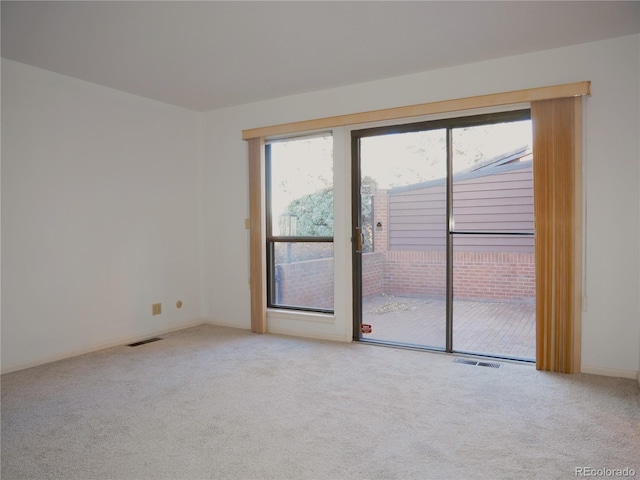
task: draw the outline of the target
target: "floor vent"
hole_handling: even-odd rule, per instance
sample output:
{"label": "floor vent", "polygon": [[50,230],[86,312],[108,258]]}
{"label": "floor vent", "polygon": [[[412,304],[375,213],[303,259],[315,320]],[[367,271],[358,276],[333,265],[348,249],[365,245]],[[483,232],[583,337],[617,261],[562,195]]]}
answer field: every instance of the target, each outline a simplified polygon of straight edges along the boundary
{"label": "floor vent", "polygon": [[452,363],[458,363],[476,366],[486,367],[493,368],[501,368],[502,364],[498,363],[477,361],[468,359],[460,358],[455,358]]}
{"label": "floor vent", "polygon": [[478,362],[478,366],[493,368],[501,368],[502,364],[491,362]]}
{"label": "floor vent", "polygon": [[128,345],[126,346],[133,347],[134,347],[162,340],[162,339],[158,337],[153,337],[155,338],[152,338],[140,341]]}
{"label": "floor vent", "polygon": [[460,358],[455,358],[453,362],[456,363],[458,363],[470,365],[476,365],[479,363],[476,361]]}

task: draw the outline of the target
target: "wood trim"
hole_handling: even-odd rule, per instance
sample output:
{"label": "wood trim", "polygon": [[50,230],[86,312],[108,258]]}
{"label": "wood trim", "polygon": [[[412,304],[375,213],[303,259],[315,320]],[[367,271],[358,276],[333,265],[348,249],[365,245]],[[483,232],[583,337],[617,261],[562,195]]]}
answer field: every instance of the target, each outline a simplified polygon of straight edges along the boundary
{"label": "wood trim", "polygon": [[267,333],[266,303],[266,262],[264,248],[266,243],[265,236],[265,197],[264,193],[265,181],[264,142],[263,138],[253,138],[248,143],[249,175],[249,203],[250,225],[250,278],[251,300],[251,331],[257,333]]}
{"label": "wood trim", "polygon": [[532,102],[531,109],[534,134],[534,190],[536,289],[536,364],[538,369],[567,373],[576,373],[580,371],[581,337],[582,260],[581,169],[581,97]]}
{"label": "wood trim", "polygon": [[290,134],[372,122],[403,119],[412,117],[489,107],[561,98],[590,95],[590,81],[580,82],[485,95],[406,106],[316,119],[271,126],[242,130],[242,140],[248,140],[256,138]]}

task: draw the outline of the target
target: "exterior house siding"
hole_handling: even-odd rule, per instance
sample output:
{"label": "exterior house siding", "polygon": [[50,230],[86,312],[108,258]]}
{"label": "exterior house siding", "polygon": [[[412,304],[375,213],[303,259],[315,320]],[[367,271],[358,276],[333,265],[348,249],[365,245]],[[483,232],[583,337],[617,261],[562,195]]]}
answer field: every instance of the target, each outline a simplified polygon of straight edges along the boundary
{"label": "exterior house siding", "polygon": [[[501,172],[453,182],[453,209],[456,231],[533,232],[533,193],[532,166],[530,162],[525,168],[507,169]],[[389,250],[427,251],[431,250],[444,251],[446,243],[446,208],[445,185],[444,183],[417,189],[388,190],[389,229],[388,234]],[[532,236],[482,235],[455,236],[454,248],[467,251],[520,252],[533,252],[534,240]]]}

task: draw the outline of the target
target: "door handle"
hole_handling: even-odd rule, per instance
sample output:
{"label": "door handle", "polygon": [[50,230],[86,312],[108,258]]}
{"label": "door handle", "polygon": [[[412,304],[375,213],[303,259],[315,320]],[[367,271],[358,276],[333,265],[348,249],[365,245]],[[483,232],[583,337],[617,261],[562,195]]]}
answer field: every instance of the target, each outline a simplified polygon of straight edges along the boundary
{"label": "door handle", "polygon": [[362,232],[362,228],[357,226],[356,231],[356,237],[355,235],[356,243],[356,253],[361,253],[362,251],[363,237]]}

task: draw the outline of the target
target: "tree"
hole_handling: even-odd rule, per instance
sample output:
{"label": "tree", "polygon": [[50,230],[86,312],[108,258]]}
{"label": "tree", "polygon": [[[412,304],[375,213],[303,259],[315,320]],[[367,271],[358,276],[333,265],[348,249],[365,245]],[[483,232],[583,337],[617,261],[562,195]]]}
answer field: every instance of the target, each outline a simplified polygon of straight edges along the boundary
{"label": "tree", "polygon": [[[290,202],[286,209],[286,213],[296,217],[296,235],[303,236],[333,236],[333,225],[334,219],[333,206],[333,187],[327,187],[310,194],[305,195]],[[362,232],[364,236],[363,251],[368,252],[373,250],[373,227],[372,223],[373,213],[373,205],[372,200],[377,188],[377,182],[371,176],[364,176],[361,181],[361,198]]]}
{"label": "tree", "polygon": [[291,214],[297,217],[297,229],[296,234],[302,236],[333,236],[333,191],[332,187],[327,187],[311,194],[305,195],[291,202],[286,209],[287,213]]}

